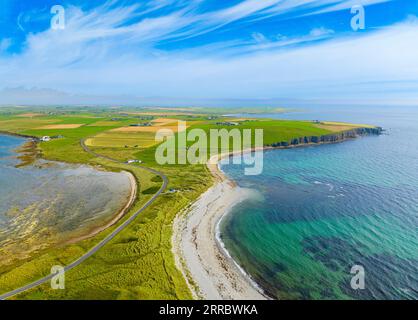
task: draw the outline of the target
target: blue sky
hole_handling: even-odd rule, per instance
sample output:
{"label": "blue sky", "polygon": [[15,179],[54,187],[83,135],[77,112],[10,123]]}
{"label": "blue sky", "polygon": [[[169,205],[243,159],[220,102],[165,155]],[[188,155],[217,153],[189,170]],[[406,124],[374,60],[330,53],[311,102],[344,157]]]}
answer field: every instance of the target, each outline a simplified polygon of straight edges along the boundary
{"label": "blue sky", "polygon": [[[108,1],[54,0],[0,0],[0,104],[35,103],[119,103],[139,104],[147,100],[182,103],[213,100],[267,101],[296,100],[338,102],[405,103],[418,105],[418,1],[412,0],[190,0],[112,0]],[[366,29],[355,32],[351,27],[351,7],[359,4],[365,7]],[[51,30],[50,23],[52,17],[50,10],[53,5],[63,5],[66,21],[64,30]]]}

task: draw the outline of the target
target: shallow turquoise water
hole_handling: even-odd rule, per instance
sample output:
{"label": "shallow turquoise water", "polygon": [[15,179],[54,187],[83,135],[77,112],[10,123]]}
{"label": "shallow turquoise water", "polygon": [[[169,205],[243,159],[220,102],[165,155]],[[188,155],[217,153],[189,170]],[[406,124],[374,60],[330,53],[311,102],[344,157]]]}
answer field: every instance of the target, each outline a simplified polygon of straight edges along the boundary
{"label": "shallow turquoise water", "polygon": [[[244,269],[273,297],[291,299],[418,299],[418,108],[387,108],[331,109],[321,108],[316,110],[282,116],[288,118],[330,120],[377,124],[387,129],[386,134],[378,137],[367,137],[338,144],[286,150],[264,151],[264,173],[259,176],[243,176],[243,168],[235,165],[223,165],[222,169],[241,186],[257,190],[260,195],[238,205],[224,221],[221,227],[222,238],[227,248]],[[365,290],[353,290],[350,285],[351,276],[350,271],[353,265],[362,265],[365,270]]]}

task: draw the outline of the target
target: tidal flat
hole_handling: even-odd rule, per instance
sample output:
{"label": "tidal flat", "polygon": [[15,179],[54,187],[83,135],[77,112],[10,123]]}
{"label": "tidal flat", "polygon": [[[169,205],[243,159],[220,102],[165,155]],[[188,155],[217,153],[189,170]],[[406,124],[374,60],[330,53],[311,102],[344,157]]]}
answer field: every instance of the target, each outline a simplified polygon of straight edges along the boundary
{"label": "tidal flat", "polygon": [[74,239],[90,234],[94,230],[111,222],[118,213],[125,207],[131,196],[132,186],[129,174],[123,173],[110,172],[84,165],[78,165],[47,161],[40,159],[22,164],[22,151],[27,155],[28,140],[20,137],[0,135],[0,257],[0,268],[31,257],[36,252],[66,243]]}

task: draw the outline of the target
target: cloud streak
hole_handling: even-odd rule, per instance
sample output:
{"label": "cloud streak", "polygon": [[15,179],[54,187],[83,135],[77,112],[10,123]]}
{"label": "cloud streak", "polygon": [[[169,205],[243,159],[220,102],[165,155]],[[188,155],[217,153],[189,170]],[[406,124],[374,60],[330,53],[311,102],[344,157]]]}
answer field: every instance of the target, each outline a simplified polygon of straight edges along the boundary
{"label": "cloud streak", "polygon": [[[370,34],[341,35],[328,28],[315,26],[307,34],[290,37],[277,36],[273,38],[260,32],[249,33],[232,40],[214,40],[203,44],[166,50],[161,48],[162,43],[180,42],[217,30],[236,22],[244,23],[258,19],[274,16],[280,17],[286,13],[318,14],[347,8],[353,1],[322,0],[309,2],[297,0],[244,0],[233,6],[201,11],[203,0],[183,1],[160,0],[148,3],[124,5],[114,0],[88,10],[73,6],[67,8],[67,25],[64,31],[47,30],[27,36],[24,50],[18,54],[5,56],[0,54],[0,81],[4,88],[22,87],[40,87],[95,96],[110,94],[115,95],[181,97],[199,98],[242,99],[290,97],[303,97],[309,99],[343,98],[355,96],[373,98],[381,95],[401,98],[404,94],[410,99],[417,99],[418,67],[416,56],[418,52],[418,25],[416,17]],[[407,93],[404,89],[400,95],[399,81],[408,81]],[[383,3],[387,0],[364,0],[365,4]],[[0,46],[6,48],[7,41]]]}

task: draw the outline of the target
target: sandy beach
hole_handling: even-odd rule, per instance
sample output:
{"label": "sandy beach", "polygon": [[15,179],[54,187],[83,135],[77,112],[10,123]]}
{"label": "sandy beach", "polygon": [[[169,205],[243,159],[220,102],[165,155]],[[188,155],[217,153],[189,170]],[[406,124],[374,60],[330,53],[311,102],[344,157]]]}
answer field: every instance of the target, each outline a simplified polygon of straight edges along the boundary
{"label": "sandy beach", "polygon": [[257,286],[232,259],[217,236],[218,232],[218,226],[221,220],[229,211],[235,205],[251,196],[251,190],[241,188],[227,178],[218,167],[218,159],[210,159],[208,167],[215,179],[215,184],[208,190],[185,212],[178,215],[174,222],[173,243],[173,250],[176,260],[177,267],[181,270],[186,279],[195,299],[226,300],[263,300],[267,298]]}
{"label": "sandy beach", "polygon": [[219,168],[219,162],[224,158],[244,153],[266,150],[296,148],[338,143],[352,138],[344,136],[341,140],[312,143],[303,143],[295,145],[271,147],[263,147],[248,149],[241,151],[226,153],[210,158],[207,165],[215,181],[214,185],[208,190],[192,205],[184,212],[178,214],[173,224],[172,248],[178,269],[182,272],[195,299],[226,300],[250,300],[269,299],[257,285],[231,257],[218,236],[218,226],[223,217],[237,204],[243,201],[252,195],[255,191],[238,187],[233,181],[229,180]]}

